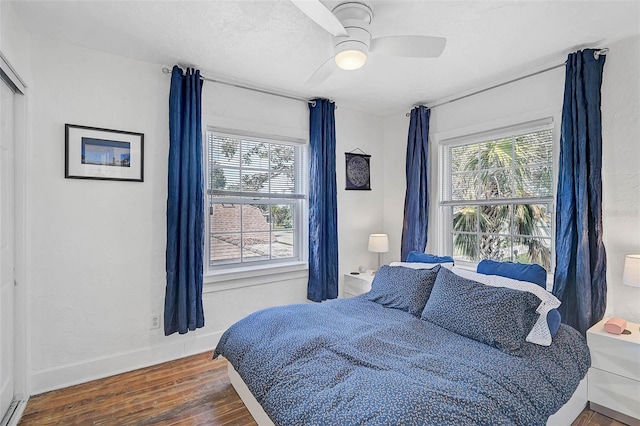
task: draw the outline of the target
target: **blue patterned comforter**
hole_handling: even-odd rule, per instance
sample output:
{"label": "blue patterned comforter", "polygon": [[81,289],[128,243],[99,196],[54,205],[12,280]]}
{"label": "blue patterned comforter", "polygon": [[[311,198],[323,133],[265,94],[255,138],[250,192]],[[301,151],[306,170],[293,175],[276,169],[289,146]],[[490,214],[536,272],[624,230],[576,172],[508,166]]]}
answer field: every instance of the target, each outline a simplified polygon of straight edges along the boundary
{"label": "blue patterned comforter", "polygon": [[265,411],[277,425],[519,425],[541,425],[569,399],[590,365],[589,351],[583,338],[575,329],[562,325],[550,348],[527,343],[521,357],[510,356],[494,348],[448,331],[403,311],[384,307],[360,297],[315,304],[304,304],[273,308],[257,312],[232,325],[223,335],[213,356],[223,355],[235,368]]}

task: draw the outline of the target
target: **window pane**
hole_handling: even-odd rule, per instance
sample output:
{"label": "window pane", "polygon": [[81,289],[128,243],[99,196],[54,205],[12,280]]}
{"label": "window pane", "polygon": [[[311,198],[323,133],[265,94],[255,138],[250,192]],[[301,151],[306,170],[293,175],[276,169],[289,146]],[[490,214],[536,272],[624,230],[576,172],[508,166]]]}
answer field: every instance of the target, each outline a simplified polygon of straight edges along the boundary
{"label": "window pane", "polygon": [[471,145],[467,145],[452,147],[450,152],[451,160],[451,168],[452,172],[470,171],[478,169],[478,154],[479,144],[473,144]]}
{"label": "window pane", "polygon": [[276,231],[272,233],[272,241],[271,252],[273,258],[290,258],[294,257],[294,231]]}
{"label": "window pane", "polygon": [[479,238],[479,259],[487,259],[499,261],[504,261],[511,260],[512,243],[512,239],[509,237],[491,234],[481,234]]}
{"label": "window pane", "polygon": [[242,206],[242,222],[243,232],[252,231],[270,231],[270,226],[269,222],[270,218],[270,206],[267,204],[246,204]]}
{"label": "window pane", "polygon": [[502,168],[511,167],[513,162],[513,150],[511,137],[494,141],[490,141],[480,144],[479,153],[479,168],[481,169]]}
{"label": "window pane", "polygon": [[242,170],[242,182],[241,191],[269,193],[268,178],[269,180],[269,173],[267,172],[248,171]]}
{"label": "window pane", "polygon": [[478,207],[479,211],[479,225],[480,231],[484,233],[499,234],[510,233],[511,209],[509,205],[499,204],[495,205],[483,205]]}
{"label": "window pane", "polygon": [[477,232],[478,228],[478,206],[453,206],[453,232]]}
{"label": "window pane", "polygon": [[480,179],[479,199],[510,198],[514,196],[513,183],[513,175],[511,169],[499,169],[495,170],[485,170],[480,173]]}
{"label": "window pane", "polygon": [[240,243],[240,233],[236,234],[226,234],[212,235],[210,241],[211,262],[220,262],[229,263],[240,262],[240,256],[241,252]]}
{"label": "window pane", "polygon": [[247,261],[270,260],[270,232],[253,232],[243,234],[243,261]]}
{"label": "window pane", "polygon": [[294,229],[294,205],[272,205],[271,210],[272,226],[274,230]]}
{"label": "window pane", "polygon": [[240,171],[237,169],[233,169],[221,167],[214,165],[211,170],[210,175],[210,188],[219,190],[236,191],[240,191]]}
{"label": "window pane", "polygon": [[212,203],[213,210],[210,219],[211,220],[210,227],[211,233],[240,232],[240,216],[241,206],[238,204]]}
{"label": "window pane", "polygon": [[534,166],[516,170],[516,174],[519,174],[523,175],[519,192],[518,197],[545,197],[553,195],[553,183],[552,168],[549,164],[542,166]]}
{"label": "window pane", "polygon": [[471,234],[453,233],[453,254],[454,260],[473,261],[478,260],[477,255],[478,254],[477,247],[477,242],[478,242],[476,234]]}
{"label": "window pane", "polygon": [[543,237],[551,238],[551,216],[547,205],[541,204],[531,205],[514,205],[514,215],[513,219],[514,229],[513,233],[516,235]]}
{"label": "window pane", "polygon": [[536,263],[544,267],[549,272],[551,272],[551,238],[515,238],[514,241],[513,254],[514,260],[523,263]]}
{"label": "window pane", "polygon": [[469,173],[457,173],[452,175],[451,178],[452,187],[451,189],[452,193],[451,198],[453,200],[477,200],[479,191],[479,178],[476,172],[471,172]]}
{"label": "window pane", "polygon": [[521,165],[528,164],[532,164],[551,163],[553,158],[553,152],[552,129],[540,131],[526,134],[515,137],[515,151],[517,160],[517,164]]}
{"label": "window pane", "polygon": [[296,192],[295,183],[296,182],[295,175],[293,169],[289,170],[284,169],[281,171],[271,173],[271,193],[284,194],[293,194]]}
{"label": "window pane", "polygon": [[209,140],[209,153],[210,161],[225,167],[239,167],[240,163],[240,144],[237,139],[226,137],[216,137],[211,132]]}
{"label": "window pane", "polygon": [[262,142],[257,142],[242,140],[242,166],[249,166],[252,168],[269,169],[269,144]]}

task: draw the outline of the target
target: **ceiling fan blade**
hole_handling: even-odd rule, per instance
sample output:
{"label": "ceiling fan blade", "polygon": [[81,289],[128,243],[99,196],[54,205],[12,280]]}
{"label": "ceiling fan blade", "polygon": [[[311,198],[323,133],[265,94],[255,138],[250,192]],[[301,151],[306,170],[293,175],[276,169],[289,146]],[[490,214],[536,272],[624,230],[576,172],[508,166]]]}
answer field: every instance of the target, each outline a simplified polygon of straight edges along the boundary
{"label": "ceiling fan blade", "polygon": [[344,27],[335,15],[330,11],[318,0],[291,0],[291,2],[316,23],[334,36],[347,36],[348,34]]}
{"label": "ceiling fan blade", "polygon": [[308,84],[314,86],[319,84],[323,82],[336,70],[337,66],[335,63],[334,57],[332,56],[326,61],[311,75],[307,81]]}
{"label": "ceiling fan blade", "polygon": [[394,56],[426,58],[436,57],[440,56],[444,49],[446,44],[446,38],[426,36],[388,36],[372,39],[370,49],[372,52]]}

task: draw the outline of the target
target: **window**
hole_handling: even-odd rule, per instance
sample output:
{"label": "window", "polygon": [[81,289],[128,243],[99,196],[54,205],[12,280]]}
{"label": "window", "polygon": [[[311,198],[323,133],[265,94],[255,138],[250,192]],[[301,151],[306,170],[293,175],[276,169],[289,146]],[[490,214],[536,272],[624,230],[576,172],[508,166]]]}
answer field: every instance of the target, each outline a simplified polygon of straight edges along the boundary
{"label": "window", "polygon": [[207,135],[208,156],[209,236],[209,267],[213,269],[220,266],[224,268],[302,260],[303,214],[306,201],[304,180],[306,163],[306,149],[303,141],[243,134],[228,131],[208,130]]}
{"label": "window", "polygon": [[553,161],[553,124],[550,119],[490,133],[445,141],[444,151],[442,201],[445,211],[446,223],[446,248],[457,261],[477,262],[483,259],[529,263],[538,263],[550,272],[552,264],[552,249]]}

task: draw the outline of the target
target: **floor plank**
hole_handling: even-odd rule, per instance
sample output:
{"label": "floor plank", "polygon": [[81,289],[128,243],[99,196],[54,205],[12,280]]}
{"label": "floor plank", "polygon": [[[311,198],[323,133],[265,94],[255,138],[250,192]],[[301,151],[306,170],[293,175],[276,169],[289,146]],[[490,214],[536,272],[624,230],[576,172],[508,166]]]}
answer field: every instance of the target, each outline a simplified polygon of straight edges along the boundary
{"label": "floor plank", "polygon": [[[123,426],[133,425],[138,426],[152,425],[173,426],[177,425],[198,426],[248,426],[256,424],[230,383],[226,373],[226,359],[211,360],[211,351],[177,360],[31,397],[18,426],[78,425]],[[623,424],[586,408],[571,426],[623,426]]]}

